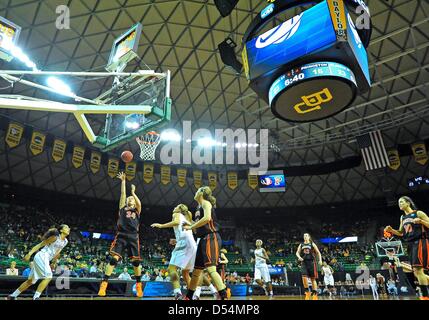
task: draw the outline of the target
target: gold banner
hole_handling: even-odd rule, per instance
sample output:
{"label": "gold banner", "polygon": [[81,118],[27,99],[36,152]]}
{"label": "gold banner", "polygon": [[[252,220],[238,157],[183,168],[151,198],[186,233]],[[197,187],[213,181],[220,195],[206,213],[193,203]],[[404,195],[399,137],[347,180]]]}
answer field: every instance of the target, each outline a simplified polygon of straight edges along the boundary
{"label": "gold banner", "polygon": [[208,175],[209,186],[212,191],[216,189],[217,187],[217,174],[214,172],[209,172]]}
{"label": "gold banner", "polygon": [[180,187],[184,187],[186,184],[187,173],[187,169],[177,169],[177,174],[178,184]]}
{"label": "gold banner", "polygon": [[238,186],[238,176],[237,172],[228,172],[227,176],[228,186],[231,190],[235,190]]}
{"label": "gold banner", "polygon": [[202,171],[198,170],[194,170],[193,173],[194,185],[198,190],[202,185]]}
{"label": "gold banner", "polygon": [[161,183],[164,185],[168,185],[166,184],[170,183],[171,168],[168,166],[161,166]]}
{"label": "gold banner", "polygon": [[55,162],[58,162],[63,160],[65,155],[67,145],[65,141],[59,139],[55,139],[52,150],[52,157]]}
{"label": "gold banner", "polygon": [[31,138],[30,147],[29,146],[31,153],[35,156],[40,154],[43,152],[46,138],[46,135],[40,132],[36,131],[34,131]]}
{"label": "gold banner", "polygon": [[98,152],[92,151],[91,156],[90,165],[90,169],[94,175],[95,174],[98,173],[100,169],[101,165],[101,154]]}
{"label": "gold banner", "polygon": [[345,6],[343,0],[329,0],[327,1],[331,15],[332,21],[337,35],[337,39],[340,40],[346,40],[347,38],[347,22]]}
{"label": "gold banner", "polygon": [[8,129],[5,139],[6,143],[10,148],[14,148],[16,147],[20,144],[24,130],[24,126],[21,125],[17,123],[10,123]]}
{"label": "gold banner", "polygon": [[389,161],[389,167],[393,170],[398,170],[401,164],[400,158],[398,150],[394,149],[390,149],[392,150],[388,150],[387,153]]}
{"label": "gold banner", "polygon": [[154,173],[154,165],[151,163],[144,163],[143,177],[144,181],[148,184],[152,182],[153,181]]}
{"label": "gold banner", "polygon": [[248,178],[248,184],[250,188],[254,190],[258,185],[258,176],[254,175],[250,175],[249,173]]}
{"label": "gold banner", "polygon": [[420,143],[415,143],[412,145],[412,149],[414,156],[416,162],[422,165],[424,165],[426,164],[428,160],[428,156],[426,146],[424,142],[418,142]]}
{"label": "gold banner", "polygon": [[108,162],[108,174],[111,178],[115,178],[117,175],[119,171],[119,161],[118,159],[110,158]]}
{"label": "gold banner", "polygon": [[79,146],[75,146],[73,150],[72,161],[73,166],[77,169],[81,167],[83,164],[84,157],[85,153],[85,149],[84,148]]}
{"label": "gold banner", "polygon": [[125,173],[128,181],[131,181],[135,178],[136,174],[137,165],[136,162],[128,162],[130,163],[126,163],[125,168]]}

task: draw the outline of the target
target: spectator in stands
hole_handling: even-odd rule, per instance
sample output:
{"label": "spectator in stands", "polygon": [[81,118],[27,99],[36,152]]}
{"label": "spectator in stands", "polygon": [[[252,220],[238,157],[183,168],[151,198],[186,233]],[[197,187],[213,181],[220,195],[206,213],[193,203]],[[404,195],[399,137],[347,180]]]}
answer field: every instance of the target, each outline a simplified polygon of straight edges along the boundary
{"label": "spectator in stands", "polygon": [[14,261],[12,261],[10,265],[10,268],[6,269],[6,275],[11,276],[18,276],[19,274],[19,272],[17,268],[16,267],[16,262]]}
{"label": "spectator in stands", "polygon": [[159,282],[163,282],[164,280],[164,279],[161,274],[162,273],[158,273],[157,278],[156,276],[155,281]]}
{"label": "spectator in stands", "polygon": [[89,271],[89,276],[92,277],[96,277],[98,276],[96,264],[94,263],[92,263],[90,268]]}
{"label": "spectator in stands", "polygon": [[394,279],[390,278],[387,284],[388,293],[391,295],[393,295],[397,296],[398,294],[398,290],[396,286],[396,283]]}
{"label": "spectator in stands", "polygon": [[124,268],[122,273],[119,275],[118,279],[120,280],[127,281],[131,280],[131,277],[129,273],[128,274],[128,269],[126,268]]}
{"label": "spectator in stands", "polygon": [[150,273],[151,272],[147,271],[146,272],[142,277],[142,281],[149,281],[151,280]]}

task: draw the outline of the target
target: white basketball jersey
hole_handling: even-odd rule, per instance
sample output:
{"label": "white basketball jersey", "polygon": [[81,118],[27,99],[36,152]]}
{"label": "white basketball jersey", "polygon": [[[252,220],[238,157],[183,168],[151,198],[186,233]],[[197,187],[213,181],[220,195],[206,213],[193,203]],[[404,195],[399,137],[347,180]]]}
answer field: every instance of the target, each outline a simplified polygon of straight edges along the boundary
{"label": "white basketball jersey", "polygon": [[48,255],[50,261],[54,258],[58,251],[62,250],[68,243],[68,241],[67,239],[61,240],[60,236],[59,238],[58,236],[57,239],[52,243],[42,248],[40,251],[41,252]]}
{"label": "white basketball jersey", "polygon": [[179,225],[178,225],[173,228],[175,233],[176,241],[179,241],[189,237],[193,238],[193,235],[191,230],[185,230],[184,231],[183,226],[185,223],[189,224],[189,220],[188,222],[185,217],[181,214],[179,216]]}
{"label": "white basketball jersey", "polygon": [[255,255],[255,266],[259,266],[267,264],[266,263],[266,259],[262,258],[264,256],[263,253],[263,249],[261,248],[259,249],[255,249],[254,253]]}
{"label": "white basketball jersey", "polygon": [[325,276],[331,276],[332,274],[332,272],[330,268],[328,267],[322,267],[323,272]]}

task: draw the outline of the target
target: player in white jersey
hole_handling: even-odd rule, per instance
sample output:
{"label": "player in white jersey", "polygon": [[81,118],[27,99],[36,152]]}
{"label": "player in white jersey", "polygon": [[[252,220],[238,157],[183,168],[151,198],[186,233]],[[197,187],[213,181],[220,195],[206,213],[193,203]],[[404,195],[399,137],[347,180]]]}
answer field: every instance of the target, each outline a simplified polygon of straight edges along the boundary
{"label": "player in white jersey", "polygon": [[194,268],[197,246],[191,230],[187,231],[183,229],[183,226],[192,224],[192,213],[189,211],[187,206],[183,204],[179,204],[173,211],[172,221],[165,224],[160,224],[156,223],[151,225],[154,228],[173,228],[175,235],[175,247],[172,253],[168,269],[169,276],[173,285],[175,298],[177,300],[182,300],[182,295],[180,287],[180,276],[178,272],[178,268],[182,270],[182,275],[186,283],[187,287],[189,287],[190,279],[190,272],[192,272]]}
{"label": "player in white jersey", "polygon": [[24,261],[29,262],[33,254],[38,253],[34,256],[33,265],[28,280],[21,285],[17,290],[6,298],[8,300],[14,300],[23,292],[33,285],[39,280],[42,280],[39,285],[33,297],[33,300],[39,300],[42,293],[52,279],[53,275],[51,267],[51,262],[54,268],[63,248],[68,244],[67,236],[70,234],[70,227],[66,225],[61,225],[59,229],[54,228],[49,230],[43,237],[43,241],[37,245],[25,256]]}
{"label": "player in white jersey", "polygon": [[334,279],[333,275],[334,273],[333,269],[328,265],[326,261],[324,262],[323,263],[322,269],[322,273],[324,276],[324,283],[326,287],[327,287],[329,292],[329,296],[332,297],[335,283],[334,284]]}
{"label": "player in white jersey", "polygon": [[270,275],[267,263],[270,260],[264,248],[262,248],[262,244],[263,244],[262,240],[256,240],[256,249],[254,250],[255,260],[255,267],[254,278],[260,287],[261,286],[264,290],[266,295],[273,296],[273,292]]}

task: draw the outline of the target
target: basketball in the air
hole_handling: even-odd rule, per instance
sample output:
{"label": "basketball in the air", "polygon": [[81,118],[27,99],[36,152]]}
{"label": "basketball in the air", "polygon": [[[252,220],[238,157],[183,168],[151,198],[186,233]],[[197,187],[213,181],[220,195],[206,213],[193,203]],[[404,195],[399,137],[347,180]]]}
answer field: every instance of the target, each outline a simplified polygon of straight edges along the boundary
{"label": "basketball in the air", "polygon": [[133,154],[129,151],[124,151],[121,155],[121,160],[122,158],[123,162],[128,163],[132,161],[133,159]]}

